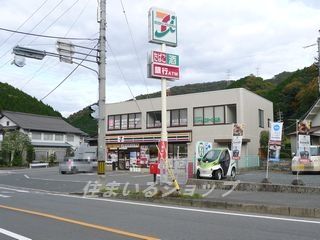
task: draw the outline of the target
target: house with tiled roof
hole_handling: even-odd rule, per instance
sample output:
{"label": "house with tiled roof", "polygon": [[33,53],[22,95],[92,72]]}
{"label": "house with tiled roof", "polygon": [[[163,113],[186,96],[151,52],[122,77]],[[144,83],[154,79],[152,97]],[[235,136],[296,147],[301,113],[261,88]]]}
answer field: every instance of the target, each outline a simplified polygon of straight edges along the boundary
{"label": "house with tiled roof", "polygon": [[0,116],[0,145],[6,131],[17,130],[28,135],[34,148],[35,153],[34,158],[35,161],[47,161],[50,155],[54,154],[57,160],[61,162],[66,154],[68,148],[76,149],[84,140],[85,133],[79,129],[72,126],[60,117],[56,117],[9,111],[1,111]]}

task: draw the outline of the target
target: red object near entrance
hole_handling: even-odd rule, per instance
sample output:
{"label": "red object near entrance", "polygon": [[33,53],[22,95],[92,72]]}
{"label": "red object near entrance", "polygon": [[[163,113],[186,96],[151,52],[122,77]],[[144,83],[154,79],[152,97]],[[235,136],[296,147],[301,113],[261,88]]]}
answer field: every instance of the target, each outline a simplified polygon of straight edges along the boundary
{"label": "red object near entrance", "polygon": [[160,170],[158,166],[160,164],[156,162],[157,163],[150,163],[150,174],[160,174]]}

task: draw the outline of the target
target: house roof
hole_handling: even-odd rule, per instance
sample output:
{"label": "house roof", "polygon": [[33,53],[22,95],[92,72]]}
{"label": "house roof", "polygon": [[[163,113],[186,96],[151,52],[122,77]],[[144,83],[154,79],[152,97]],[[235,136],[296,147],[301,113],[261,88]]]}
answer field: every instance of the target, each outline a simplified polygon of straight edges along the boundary
{"label": "house roof", "polygon": [[26,113],[6,111],[1,111],[2,116],[5,116],[16,124],[20,127],[24,129],[32,130],[45,131],[54,132],[69,133],[73,133],[77,134],[86,135],[84,132],[79,129],[74,127],[59,117],[45,116]]}
{"label": "house roof", "polygon": [[36,147],[71,147],[73,146],[67,143],[56,143],[40,142],[32,142],[32,145]]}
{"label": "house roof", "polygon": [[320,98],[317,99],[317,100],[311,108],[307,113],[306,118],[305,116],[305,120],[311,120],[319,113],[320,109]]}

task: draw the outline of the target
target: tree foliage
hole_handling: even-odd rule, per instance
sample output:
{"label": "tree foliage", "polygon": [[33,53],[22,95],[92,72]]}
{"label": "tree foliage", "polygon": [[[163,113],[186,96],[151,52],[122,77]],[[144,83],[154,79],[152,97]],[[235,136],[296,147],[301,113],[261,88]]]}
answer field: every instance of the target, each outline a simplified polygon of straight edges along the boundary
{"label": "tree foliage", "polygon": [[28,150],[26,149],[30,148],[31,143],[29,137],[25,134],[19,131],[20,130],[16,130],[14,131],[6,132],[3,139],[1,147],[2,151],[6,152],[10,154],[10,158],[8,160],[10,166],[14,164],[14,165],[18,165],[22,164],[22,162],[23,154]]}
{"label": "tree foliage", "polygon": [[23,112],[51,116],[56,116],[61,117],[61,114],[48,105],[47,105],[33,97],[6,83],[0,83],[0,110],[6,110],[18,112]]}

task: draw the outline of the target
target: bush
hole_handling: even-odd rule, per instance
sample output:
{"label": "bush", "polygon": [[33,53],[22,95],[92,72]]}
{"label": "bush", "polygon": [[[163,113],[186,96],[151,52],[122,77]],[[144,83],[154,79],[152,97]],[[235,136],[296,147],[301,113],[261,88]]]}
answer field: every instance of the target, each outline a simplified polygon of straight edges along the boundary
{"label": "bush", "polygon": [[13,159],[12,166],[22,166],[23,161],[22,156],[23,155],[19,152],[16,152]]}

